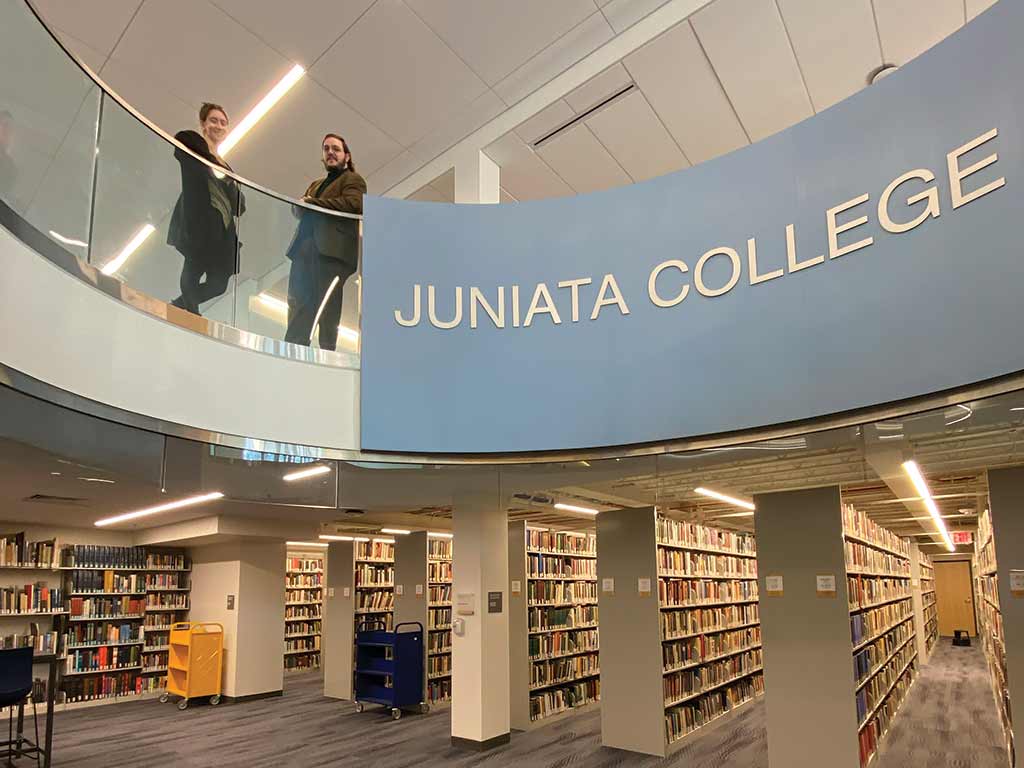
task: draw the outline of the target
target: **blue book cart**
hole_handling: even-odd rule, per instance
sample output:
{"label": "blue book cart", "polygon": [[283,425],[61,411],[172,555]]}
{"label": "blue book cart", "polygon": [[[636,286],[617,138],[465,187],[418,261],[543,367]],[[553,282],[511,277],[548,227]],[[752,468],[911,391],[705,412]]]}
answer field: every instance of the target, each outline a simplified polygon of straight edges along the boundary
{"label": "blue book cart", "polygon": [[362,712],[366,703],[378,704],[391,709],[392,718],[398,720],[401,716],[403,709],[415,707],[425,714],[429,709],[425,695],[424,656],[424,628],[420,622],[403,622],[394,627],[394,631],[387,631],[385,623],[379,619],[360,623],[356,637],[355,704],[356,712]]}

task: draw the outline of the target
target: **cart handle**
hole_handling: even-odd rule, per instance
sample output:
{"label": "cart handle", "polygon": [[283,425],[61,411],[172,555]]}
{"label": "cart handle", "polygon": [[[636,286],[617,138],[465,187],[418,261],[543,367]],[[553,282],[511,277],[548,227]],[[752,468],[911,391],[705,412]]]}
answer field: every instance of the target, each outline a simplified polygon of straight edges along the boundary
{"label": "cart handle", "polygon": [[396,625],[394,630],[396,634],[401,631],[400,627],[407,626],[412,626],[417,628],[420,633],[424,633],[424,628],[422,623],[417,621],[418,622],[402,622]]}
{"label": "cart handle", "polygon": [[219,631],[222,635],[224,632],[223,624],[216,622],[178,622],[171,625],[172,631],[207,632],[206,633],[212,632],[205,627],[215,627],[214,632]]}

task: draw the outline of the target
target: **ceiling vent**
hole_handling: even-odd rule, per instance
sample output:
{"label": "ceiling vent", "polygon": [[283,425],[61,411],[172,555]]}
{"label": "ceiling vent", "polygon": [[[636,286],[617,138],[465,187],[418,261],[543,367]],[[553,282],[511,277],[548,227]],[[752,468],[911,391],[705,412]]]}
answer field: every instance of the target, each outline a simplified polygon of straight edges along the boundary
{"label": "ceiling vent", "polygon": [[88,499],[76,497],[69,497],[44,494],[34,494],[23,499],[23,501],[30,503],[37,503],[53,505],[88,507],[90,503]]}
{"label": "ceiling vent", "polygon": [[569,130],[576,125],[623,98],[637,88],[636,83],[630,82],[583,112],[574,116],[534,141],[531,146],[536,150],[559,135]]}

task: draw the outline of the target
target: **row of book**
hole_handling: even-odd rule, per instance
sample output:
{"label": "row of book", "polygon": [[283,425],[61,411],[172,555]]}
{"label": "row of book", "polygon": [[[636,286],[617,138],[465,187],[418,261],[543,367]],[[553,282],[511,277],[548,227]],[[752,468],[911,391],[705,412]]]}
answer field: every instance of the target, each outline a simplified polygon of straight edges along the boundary
{"label": "row of book", "polygon": [[910,671],[909,667],[916,654],[916,649],[913,644],[907,644],[900,649],[885,665],[880,671],[869,679],[856,693],[856,704],[859,723],[863,722],[871,710],[887,695],[899,677]]}
{"label": "row of book", "polygon": [[596,652],[599,647],[599,641],[598,628],[577,630],[569,630],[533,635],[528,638],[528,652],[531,660],[539,660],[546,657],[585,652]]}
{"label": "row of book", "polygon": [[597,582],[581,581],[536,581],[532,580],[527,582],[526,594],[529,604],[597,602]]}
{"label": "row of book", "polygon": [[663,675],[663,693],[666,707],[674,706],[681,699],[696,695],[711,688],[760,669],[763,664],[763,655],[761,649],[755,649],[700,666]]}
{"label": "row of book", "polygon": [[696,523],[674,520],[658,515],[656,523],[657,540],[659,544],[715,550],[727,553],[743,554],[751,556],[756,555],[756,543],[753,535],[722,530],[701,525]]}
{"label": "row of book", "polygon": [[286,589],[309,588],[322,588],[323,573],[290,573],[286,575]]}
{"label": "row of book", "polygon": [[89,675],[65,679],[63,685],[67,702],[87,701],[104,698],[111,698],[135,694],[143,693],[142,677],[136,670],[127,672],[107,673],[96,675]]}
{"label": "row of book", "polygon": [[597,561],[593,558],[582,558],[563,556],[557,556],[534,553],[527,553],[527,575],[531,578],[550,576],[572,577],[596,579],[597,573]]}
{"label": "row of book", "polygon": [[571,682],[578,678],[588,675],[595,675],[599,673],[599,657],[597,653],[587,654],[533,662],[530,665],[530,684],[531,688],[546,686],[566,682]]}
{"label": "row of book", "polygon": [[699,664],[729,654],[753,649],[761,644],[761,636],[760,627],[751,627],[745,629],[692,637],[662,644],[663,668],[667,670],[685,665]]}
{"label": "row of book", "polygon": [[72,545],[62,549],[61,564],[66,567],[96,568],[103,567],[133,569],[141,570],[149,567],[146,550],[142,547],[129,547],[94,545]]}
{"label": "row of book", "polygon": [[286,628],[286,634],[309,634],[320,633],[322,630],[322,623],[318,620],[313,621],[309,621],[289,622]]}
{"label": "row of book", "polygon": [[356,565],[355,574],[355,584],[358,586],[391,586],[394,581],[394,567],[390,565],[382,566],[364,563]]}
{"label": "row of book", "polygon": [[446,652],[451,650],[452,645],[451,630],[436,630],[428,633],[427,642],[427,648],[429,652]]}
{"label": "row of book", "polygon": [[322,573],[323,569],[323,558],[317,557],[307,557],[294,556],[286,558],[286,572],[311,572]]}
{"label": "row of book", "polygon": [[6,587],[0,588],[0,613],[7,614],[34,613],[60,611],[64,610],[63,591],[59,588],[50,588],[46,582],[38,582],[20,587]]}
{"label": "row of book", "polygon": [[135,598],[127,596],[119,597],[72,597],[69,601],[69,609],[72,617],[107,618],[130,617],[141,617],[145,611],[146,601],[141,598]]}
{"label": "row of book", "polygon": [[452,589],[451,585],[437,585],[429,587],[429,601],[431,604],[442,603],[450,603],[452,599]]}
{"label": "row of book", "polygon": [[452,681],[451,676],[434,680],[428,680],[427,687],[428,702],[435,703],[450,700],[452,689]]}
{"label": "row of book", "polygon": [[162,670],[166,670],[168,664],[169,650],[164,650],[152,651],[146,652],[145,649],[142,655],[142,665],[144,671]]}
{"label": "row of book", "polygon": [[565,686],[530,694],[530,718],[532,722],[576,707],[582,706],[600,700],[600,677],[591,677]]}
{"label": "row of book", "polygon": [[871,542],[877,546],[891,550],[909,559],[909,542],[874,522],[866,515],[851,505],[845,505],[843,509],[843,528],[845,533]]}
{"label": "row of book", "polygon": [[915,672],[914,666],[917,662],[912,662],[910,670],[900,678],[891,694],[859,732],[859,749],[861,766],[866,766],[875,752],[904,699],[912,683]]}
{"label": "row of book", "polygon": [[860,644],[865,640],[879,635],[883,632],[912,617],[912,605],[909,599],[856,613],[850,617],[852,643],[856,646]]}
{"label": "row of book", "polygon": [[307,671],[315,670],[320,668],[320,653],[311,653],[309,654],[298,654],[288,655],[284,657],[284,667],[286,671],[298,671],[302,670]]}
{"label": "row of book", "polygon": [[671,607],[683,607],[705,603],[730,602],[758,599],[758,582],[751,580],[724,581],[714,580],[695,580],[659,577],[658,582],[659,599],[662,606]]}
{"label": "row of book", "polygon": [[391,542],[375,540],[368,542],[356,542],[356,559],[384,561],[394,561],[395,543]]}
{"label": "row of book", "polygon": [[286,644],[285,648],[286,652],[305,651],[320,651],[320,635],[314,635],[308,637],[293,639],[286,639]]}
{"label": "row of book", "polygon": [[286,604],[303,603],[319,603],[321,600],[321,594],[320,590],[312,590],[301,588],[291,588],[286,593]]}
{"label": "row of book", "polygon": [[320,604],[309,605],[285,606],[285,619],[321,619],[322,617]]}
{"label": "row of book", "polygon": [[0,566],[7,567],[13,566],[26,567],[52,568],[56,565],[57,557],[57,544],[56,539],[50,539],[39,541],[26,541],[24,532],[0,535]]}
{"label": "row of book", "polygon": [[62,637],[59,633],[51,631],[42,633],[18,634],[10,634],[0,637],[0,649],[10,649],[26,647],[31,647],[36,655],[49,655],[58,653],[61,648]]}
{"label": "row of book", "polygon": [[665,715],[665,732],[667,744],[674,742],[756,696],[764,693],[764,679],[762,674],[755,674],[741,679],[734,683],[678,706],[667,709]]}
{"label": "row of book", "polygon": [[596,605],[577,606],[556,608],[548,607],[528,607],[528,626],[531,631],[574,628],[597,625],[598,610]]}
{"label": "row of book", "polygon": [[187,575],[183,572],[172,572],[168,573],[146,573],[146,590],[152,590],[175,589],[188,589],[190,585]]}
{"label": "row of book", "polygon": [[70,579],[72,593],[91,593],[95,592],[120,593],[145,593],[147,584],[144,574],[138,573],[127,573],[110,570],[84,571],[72,571]]}
{"label": "row of book", "polygon": [[183,611],[189,610],[190,606],[190,598],[188,593],[184,592],[150,592],[146,598],[146,606],[147,610],[158,609],[172,609]]}
{"label": "row of book", "polygon": [[906,578],[910,578],[910,562],[902,557],[885,552],[857,542],[845,541],[847,572],[852,573],[866,571],[876,574],[892,575]]}
{"label": "row of book", "polygon": [[392,610],[394,606],[394,599],[393,592],[382,590],[375,590],[371,591],[361,591],[356,594],[356,610],[363,610],[372,609],[375,610]]}
{"label": "row of book", "polygon": [[82,622],[70,624],[67,633],[67,641],[69,646],[80,645],[95,645],[103,643],[126,643],[141,642],[142,638],[139,622]]}
{"label": "row of book", "polygon": [[103,646],[95,649],[71,650],[67,651],[65,673],[75,673],[93,671],[102,671],[141,666],[141,646]]}
{"label": "row of book", "polygon": [[428,656],[427,663],[427,667],[428,677],[432,677],[446,675],[450,675],[452,671],[452,656],[449,654],[442,655]]}
{"label": "row of book", "polygon": [[848,593],[850,610],[869,606],[882,601],[911,597],[909,580],[903,579],[895,579],[884,577],[862,576],[848,576]]}
{"label": "row of book", "polygon": [[164,613],[151,613],[144,616],[143,626],[147,634],[157,631],[169,631],[172,623],[172,617]]}
{"label": "row of book", "polygon": [[911,622],[905,622],[868,645],[854,654],[854,679],[858,685],[870,675],[898,649],[906,644],[915,635]]}
{"label": "row of book", "polygon": [[755,603],[661,612],[661,621],[662,637],[666,639],[698,633],[717,632],[759,622],[759,605]]}
{"label": "row of book", "polygon": [[451,539],[427,538],[427,551],[429,559],[438,560],[452,560],[453,556],[453,542]]}
{"label": "row of book", "polygon": [[450,627],[452,622],[452,607],[435,607],[428,609],[428,629],[446,629]]}
{"label": "row of book", "polygon": [[586,534],[566,532],[558,532],[527,527],[526,532],[526,546],[528,551],[547,553],[571,555],[582,555],[597,556],[596,536],[592,534]]}
{"label": "row of book", "polygon": [[441,562],[428,562],[428,578],[430,582],[452,582],[452,562]]}
{"label": "row of book", "polygon": [[757,578],[757,560],[752,558],[669,549],[659,547],[657,555],[659,572],[695,577],[706,576],[745,578]]}

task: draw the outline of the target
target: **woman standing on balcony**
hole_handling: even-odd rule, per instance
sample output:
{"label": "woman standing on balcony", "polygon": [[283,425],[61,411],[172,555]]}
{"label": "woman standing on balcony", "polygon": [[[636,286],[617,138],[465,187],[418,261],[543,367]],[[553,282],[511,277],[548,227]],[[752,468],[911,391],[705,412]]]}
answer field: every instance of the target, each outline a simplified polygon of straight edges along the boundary
{"label": "woman standing on balcony", "polygon": [[[175,156],[181,167],[182,190],[173,211],[168,230],[167,242],[185,256],[180,279],[181,295],[170,303],[198,315],[200,304],[223,294],[232,275],[238,273],[238,248],[236,220],[245,210],[244,198],[235,181],[219,173],[181,149],[175,149]],[[226,135],[229,121],[225,111],[220,105],[205,102],[199,112],[200,132],[185,130],[176,134],[175,139],[195,154],[212,164],[231,171],[231,167],[218,155],[217,148]]]}

